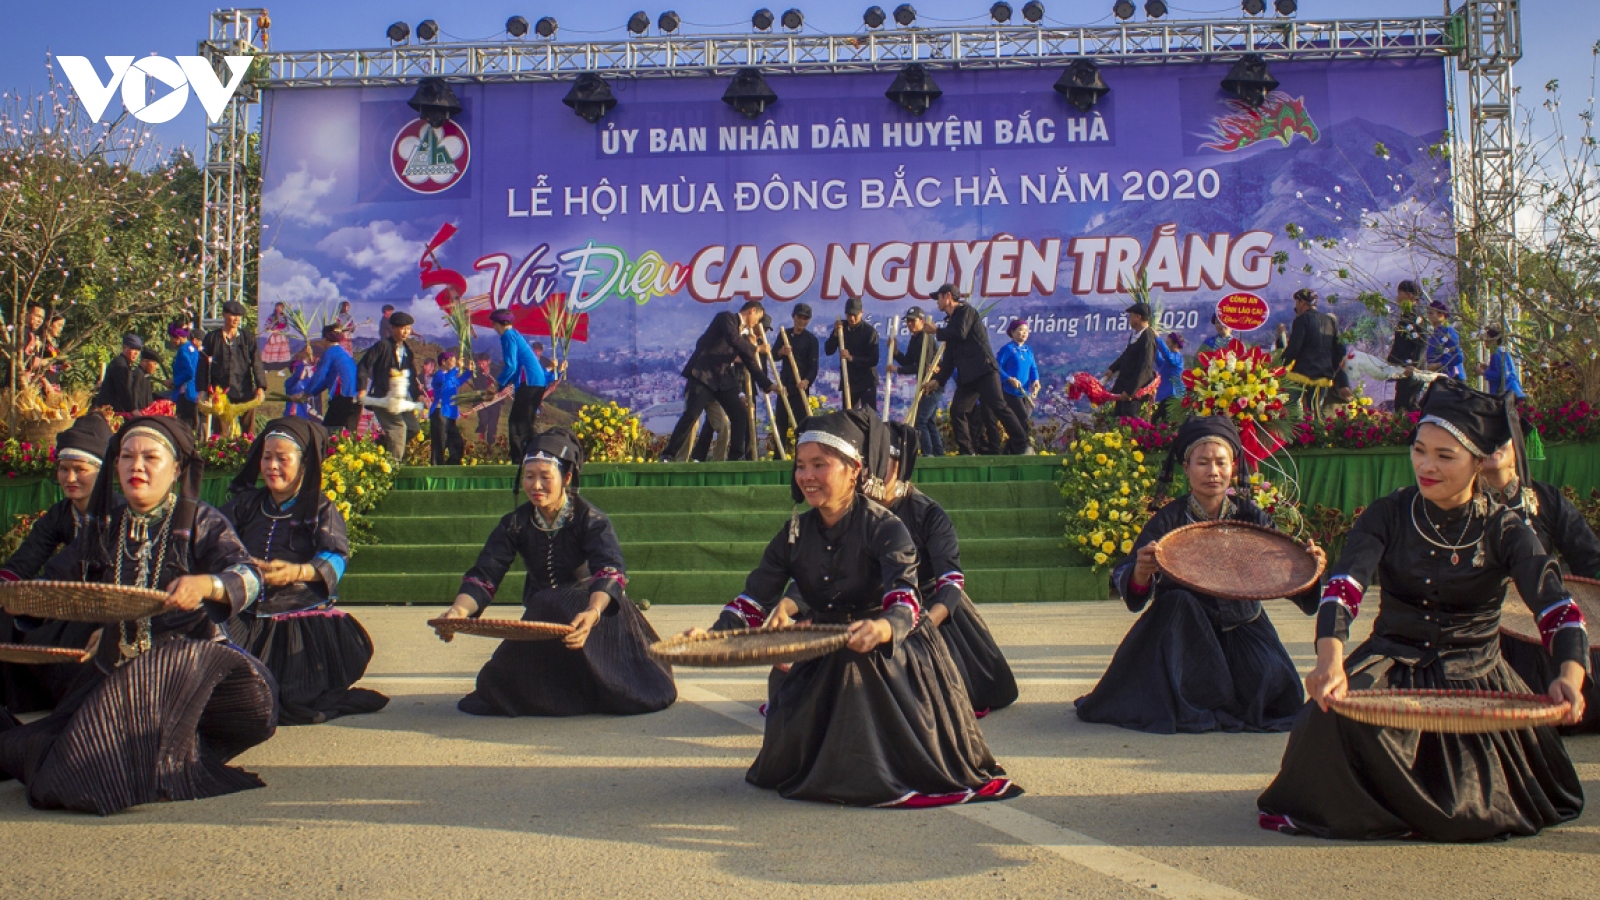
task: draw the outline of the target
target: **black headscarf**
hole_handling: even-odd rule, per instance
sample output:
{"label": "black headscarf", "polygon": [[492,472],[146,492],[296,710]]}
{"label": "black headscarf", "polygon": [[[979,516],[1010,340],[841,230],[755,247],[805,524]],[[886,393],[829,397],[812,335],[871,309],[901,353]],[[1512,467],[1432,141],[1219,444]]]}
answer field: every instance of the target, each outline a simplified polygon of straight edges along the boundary
{"label": "black headscarf", "polygon": [[327,431],[322,425],[311,420],[295,416],[287,416],[270,421],[253,442],[243,467],[230,483],[229,494],[236,494],[255,488],[260,476],[260,468],[266,440],[274,436],[285,437],[298,445],[302,450],[301,484],[297,492],[292,517],[303,522],[314,522],[317,518],[322,490],[321,465],[326,456],[329,439]]}
{"label": "black headscarf", "polygon": [[1235,483],[1242,479],[1244,467],[1244,452],[1238,426],[1230,416],[1206,416],[1187,419],[1179,428],[1158,476],[1152,508],[1158,508],[1167,497],[1177,466],[1186,460],[1193,447],[1207,438],[1221,439],[1227,443],[1233,454]]}
{"label": "black headscarf", "polygon": [[1509,442],[1515,445],[1517,478],[1525,486],[1531,484],[1525,436],[1514,394],[1510,392],[1497,396],[1473,389],[1457,381],[1441,378],[1434,381],[1421,399],[1419,424],[1434,424],[1450,432],[1473,455],[1480,458],[1490,455]]}
{"label": "black headscarf", "polygon": [[[882,476],[887,470],[891,440],[883,424],[872,410],[859,408],[850,410],[808,417],[802,423],[797,442],[796,457],[799,443],[806,443],[809,434],[814,441],[863,464],[863,473],[856,488],[860,490],[867,479]],[[796,480],[791,474],[791,492],[795,503],[803,502],[804,498]]]}
{"label": "black headscarf", "polygon": [[522,466],[531,459],[541,455],[554,458],[563,475],[572,476],[567,489],[576,493],[585,457],[585,453],[581,443],[572,432],[564,428],[557,427],[538,433],[524,449],[524,460],[518,461],[517,478],[513,485],[514,493],[520,489]]}
{"label": "black headscarf", "polygon": [[72,451],[94,457],[97,465],[103,465],[106,458],[107,447],[112,439],[112,433],[108,422],[104,416],[98,413],[90,413],[77,419],[69,428],[59,434],[56,439],[56,448],[59,459],[63,451]]}
{"label": "black headscarf", "polygon": [[171,532],[174,541],[186,544],[192,535],[203,476],[203,462],[196,452],[193,432],[187,424],[173,417],[136,415],[127,419],[106,448],[105,459],[108,464],[102,466],[89,502],[88,512],[92,522],[105,529],[110,529],[113,491],[118,479],[116,461],[129,434],[137,429],[146,429],[156,432],[174,451],[178,470],[175,485],[178,489],[178,499],[173,513]]}
{"label": "black headscarf", "polygon": [[886,425],[893,437],[892,449],[898,461],[898,479],[903,482],[911,481],[919,454],[920,440],[916,428],[908,423],[890,423]]}

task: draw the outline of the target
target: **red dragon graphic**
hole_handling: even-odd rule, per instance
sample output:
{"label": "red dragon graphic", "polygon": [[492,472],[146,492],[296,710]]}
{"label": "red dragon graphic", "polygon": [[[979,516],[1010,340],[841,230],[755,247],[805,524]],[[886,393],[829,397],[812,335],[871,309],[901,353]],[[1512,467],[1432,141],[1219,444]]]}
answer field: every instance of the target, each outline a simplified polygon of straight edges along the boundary
{"label": "red dragon graphic", "polygon": [[1222,152],[1233,152],[1262,141],[1275,138],[1287,147],[1296,135],[1304,136],[1311,144],[1319,141],[1320,133],[1315,123],[1306,111],[1304,98],[1293,98],[1282,92],[1275,91],[1269,94],[1264,105],[1255,109],[1238,100],[1227,101],[1232,113],[1217,117],[1212,122],[1212,141],[1201,146]]}

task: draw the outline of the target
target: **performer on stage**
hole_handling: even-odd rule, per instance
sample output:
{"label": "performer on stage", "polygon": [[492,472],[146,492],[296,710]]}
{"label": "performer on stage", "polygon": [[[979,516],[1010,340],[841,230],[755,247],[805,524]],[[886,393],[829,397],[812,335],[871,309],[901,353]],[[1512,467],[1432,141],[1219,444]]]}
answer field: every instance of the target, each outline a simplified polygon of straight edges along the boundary
{"label": "performer on stage", "polygon": [[1459,381],[1465,381],[1464,360],[1459,336],[1450,321],[1450,309],[1443,301],[1433,300],[1428,304],[1427,315],[1433,330],[1427,342],[1426,361],[1428,369]]}
{"label": "performer on stage", "polygon": [[1490,362],[1478,366],[1478,373],[1484,377],[1487,384],[1488,392],[1497,396],[1509,391],[1520,401],[1527,398],[1520,380],[1515,359],[1505,345],[1504,335],[1501,330],[1492,327],[1485,330],[1484,337],[1490,353]]}
{"label": "performer on stage", "polygon": [[146,377],[139,368],[144,343],[138,334],[128,333],[122,337],[121,352],[110,360],[106,367],[99,390],[91,402],[93,406],[108,406],[115,412],[122,415],[133,413],[143,408],[138,402],[141,396],[148,396],[149,389]]}
{"label": "performer on stage", "polygon": [[375,691],[351,687],[362,677],[373,655],[373,643],[357,619],[336,608],[337,588],[351,554],[344,517],[322,490],[321,462],[327,455],[328,435],[323,426],[302,417],[285,417],[269,422],[252,445],[245,463],[230,485],[231,498],[221,509],[262,574],[264,586],[258,598],[226,624],[230,638],[265,664],[279,684],[280,722],[285,725],[318,724],[340,716],[376,712],[388,704],[388,698]]}
{"label": "performer on stage", "polygon": [[1007,335],[1012,339],[999,350],[996,356],[1002,382],[1004,400],[1012,413],[1025,429],[1031,430],[1031,420],[1037,396],[1041,388],[1040,373],[1031,348],[1026,345],[1031,332],[1027,321],[1019,318],[1011,321],[1007,328]]}
{"label": "performer on stage", "polygon": [[569,623],[577,630],[560,641],[504,641],[478,675],[476,690],[457,704],[467,714],[507,716],[631,715],[658,711],[672,705],[677,695],[670,669],[652,660],[645,650],[659,637],[624,592],[627,580],[621,550],[609,518],[575,493],[583,459],[582,447],[566,429],[552,429],[534,436],[520,470],[522,489],[529,502],[503,517],[488,539],[476,563],[463,577],[460,591],[445,618],[476,617],[492,603],[503,578],[519,555],[528,572],[523,592],[524,620]]}
{"label": "performer on stage", "polygon": [[[878,333],[872,325],[864,321],[862,303],[859,297],[850,297],[846,300],[844,319],[836,321],[824,346],[824,352],[830,356],[838,355],[845,363],[849,385],[851,405],[856,408],[878,409],[878,378],[877,367],[881,358],[881,347]],[[843,348],[839,347],[841,329],[844,336]]]}
{"label": "performer on stage", "polygon": [[[117,465],[100,469],[83,532],[46,570],[53,577],[167,590],[167,609],[156,616],[108,626],[101,631],[91,666],[50,716],[0,733],[0,769],[26,784],[29,803],[38,809],[64,808],[106,815],[143,803],[204,798],[262,786],[260,778],[225,763],[274,734],[277,718],[272,678],[259,661],[225,642],[218,626],[258,597],[262,577],[222,513],[198,499],[202,471],[191,430],[173,417],[130,417],[107,448]],[[113,506],[113,481],[119,482],[127,506]]]}
{"label": "performer on stage", "polygon": [[[917,600],[916,548],[903,523],[885,508],[862,495],[864,447],[873,418],[868,410],[852,410],[807,420],[797,449],[793,492],[811,507],[782,527],[747,580],[744,592],[723,610],[715,630],[787,623],[800,616],[825,624],[850,624],[850,639],[846,649],[795,665],[771,696],[762,748],[745,780],[789,798],[864,806],[930,806],[1010,797],[1020,793],[995,762],[978,725],[960,673]],[[799,587],[800,605],[782,596],[791,579]]]}
{"label": "performer on stage", "polygon": [[[223,305],[223,327],[206,334],[203,340],[201,357],[196,382],[201,398],[207,397],[212,389],[222,389],[230,403],[241,404],[265,397],[267,382],[266,372],[258,352],[255,334],[242,325],[247,309],[238,301],[229,301]],[[251,409],[238,419],[242,433],[255,433],[256,409]],[[225,427],[219,417],[214,423],[215,428]]]}
{"label": "performer on stage", "polygon": [[1111,383],[1109,391],[1119,397],[1114,406],[1114,416],[1121,417],[1140,417],[1144,401],[1135,396],[1156,378],[1155,362],[1157,339],[1150,323],[1153,313],[1149,305],[1143,302],[1136,302],[1125,310],[1129,329],[1133,334],[1123,352],[1108,366],[1106,380]]}
{"label": "performer on stage", "polygon": [[[1514,446],[1508,443],[1483,460],[1479,477],[1485,493],[1517,514],[1532,527],[1546,553],[1559,556],[1573,575],[1600,580],[1600,541],[1576,507],[1553,485],[1536,481],[1525,482],[1519,477]],[[1560,674],[1552,657],[1541,648],[1502,633],[1500,640],[1501,651],[1507,662],[1531,689],[1544,692]],[[1591,651],[1591,674],[1583,683],[1586,713],[1577,730],[1600,733],[1600,694],[1592,675],[1594,665],[1600,665],[1600,655]],[[1523,422],[1525,435],[1533,428]]]}
{"label": "performer on stage", "polygon": [[[1396,300],[1397,314],[1391,347],[1386,363],[1409,369],[1423,368],[1426,359],[1427,337],[1427,324],[1416,311],[1420,290],[1414,281],[1404,280],[1397,285]],[[1408,412],[1415,409],[1424,384],[1419,378],[1404,377],[1396,382],[1394,408],[1395,413]]]}
{"label": "performer on stage", "polygon": [[744,453],[748,450],[749,411],[740,395],[744,379],[736,369],[736,363],[749,372],[757,389],[765,394],[775,387],[762,369],[753,344],[741,334],[741,330],[758,326],[765,313],[760,302],[750,301],[744,304],[737,315],[727,311],[717,313],[708,327],[698,340],[695,350],[682,372],[687,381],[685,408],[662,455],[662,461],[673,461],[689,438],[690,433],[705,408],[714,402],[721,406],[729,421],[729,459],[749,459]]}
{"label": "performer on stage", "polygon": [[[919,306],[911,306],[905,314],[904,319],[909,335],[905,351],[901,353],[897,349],[891,354],[898,373],[925,380],[933,374],[933,361],[936,351],[936,326]],[[940,396],[929,392],[922,396],[917,406],[914,427],[918,435],[920,455],[936,458],[944,456],[943,440],[936,419]]]}
{"label": "performer on stage", "polygon": [[[505,401],[494,401],[483,405],[475,414],[476,421],[475,434],[484,445],[486,451],[491,450],[497,442],[502,408]],[[478,392],[498,390],[497,380],[491,372],[491,357],[486,353],[477,353],[474,358],[476,368],[472,380],[472,388]]]}
{"label": "performer on stage", "polygon": [[323,328],[322,335],[325,346],[322,356],[309,383],[304,385],[298,394],[290,393],[303,401],[327,390],[328,396],[324,409],[323,423],[330,433],[345,431],[356,432],[362,411],[358,398],[360,373],[357,364],[346,348],[344,326],[334,321]]}
{"label": "performer on stage", "polygon": [[[1506,582],[1511,579],[1538,620],[1546,649],[1560,667],[1549,696],[1572,702],[1568,723],[1578,723],[1585,709],[1581,687],[1589,654],[1583,614],[1568,596],[1555,561],[1544,552],[1534,531],[1515,512],[1491,501],[1478,490],[1479,461],[1514,439],[1520,477],[1528,480],[1515,409],[1499,399],[1441,379],[1425,393],[1410,455],[1418,484],[1377,500],[1357,519],[1323,595],[1317,618],[1317,664],[1305,681],[1311,700],[1297,719],[1277,778],[1258,801],[1264,828],[1337,839],[1413,838],[1440,841],[1475,841],[1530,834],[1580,815],[1584,803],[1581,783],[1554,727],[1481,734],[1419,732],[1360,724],[1327,711],[1328,700],[1363,687],[1522,691],[1527,688],[1500,656],[1497,631]],[[1343,649],[1369,584],[1381,584],[1381,601],[1371,637],[1345,659]]]}
{"label": "performer on stage", "polygon": [[[811,306],[805,303],[797,303],[792,312],[792,327],[784,330],[784,334],[773,347],[773,355],[779,362],[780,372],[779,385],[788,397],[788,408],[802,423],[809,415],[809,389],[816,382],[819,366],[819,340],[807,329],[814,313]],[[799,423],[790,421],[784,406],[779,403],[780,428],[798,433]]]}
{"label": "performer on stage", "polygon": [[[97,412],[79,418],[56,438],[56,479],[64,497],[37,518],[17,550],[0,565],[0,580],[9,582],[35,578],[58,552],[71,543],[87,522],[89,500],[112,435],[106,419]],[[50,709],[64,696],[83,666],[74,664],[29,666],[0,663],[0,704],[16,714]],[[47,646],[83,648],[99,629],[99,625],[55,620],[44,622],[24,633],[15,627],[12,617],[0,610],[0,643],[26,643]],[[121,495],[113,495],[112,504],[119,509],[123,502]]]}
{"label": "performer on stage", "polygon": [[174,346],[174,357],[172,369],[172,397],[176,410],[176,417],[192,427],[198,428],[198,402],[199,396],[196,380],[202,353],[201,346],[204,336],[200,329],[181,324],[173,324],[167,329]]}
{"label": "performer on stage", "polygon": [[292,355],[288,334],[291,323],[286,304],[281,301],[275,303],[273,311],[262,325],[267,334],[266,346],[261,353],[262,362],[266,367],[275,368],[282,367],[291,361]]}
{"label": "performer on stage", "polygon": [[445,350],[439,354],[437,371],[432,376],[432,407],[430,411],[431,459],[432,465],[460,465],[464,452],[464,443],[458,427],[459,410],[456,401],[457,392],[472,378],[470,370],[465,367],[455,351]]}
{"label": "performer on stage", "polygon": [[957,386],[949,407],[953,436],[959,452],[964,455],[973,455],[975,451],[971,428],[977,405],[981,402],[999,421],[1007,437],[1005,453],[1021,455],[1031,446],[1031,435],[1004,400],[997,361],[990,345],[987,330],[976,310],[962,300],[955,284],[945,284],[934,293],[935,300],[947,321],[936,330],[937,338],[947,345],[938,370],[919,388],[926,393],[938,393],[954,375]]}
{"label": "performer on stage", "polygon": [[1317,406],[1327,390],[1333,387],[1334,377],[1345,361],[1346,348],[1339,337],[1337,319],[1318,310],[1319,295],[1309,288],[1302,288],[1294,293],[1296,315],[1291,329],[1288,348],[1284,352],[1282,363],[1290,369],[1289,378],[1291,385],[1298,387],[1303,407],[1309,412]]}
{"label": "performer on stage", "polygon": [[285,404],[285,415],[310,419],[313,414],[309,399],[296,401],[296,397],[305,396],[305,389],[316,376],[316,367],[312,349],[308,344],[300,350],[291,364],[284,386],[284,393],[289,399]]}
{"label": "performer on stage", "polygon": [[508,426],[508,441],[512,460],[520,460],[524,458],[536,432],[537,417],[550,377],[526,340],[514,327],[515,316],[510,309],[497,309],[490,315],[491,323],[501,340],[502,368],[497,383],[497,391],[514,386]]}
{"label": "performer on stage", "polygon": [[[916,429],[900,422],[881,425],[888,431],[889,451],[886,471],[880,473],[881,485],[872,485],[867,494],[890,509],[908,529],[918,557],[918,591],[961,676],[978,719],[1014,703],[1019,691],[1008,662],[965,590],[965,576],[961,565],[959,540],[953,522],[938,503],[911,484],[920,443]],[[869,460],[881,461],[883,455],[868,453]]]}
{"label": "performer on stage", "polygon": [[1154,397],[1155,410],[1152,415],[1152,421],[1165,421],[1169,410],[1166,401],[1181,397],[1184,392],[1182,377],[1186,363],[1182,352],[1185,345],[1183,336],[1174,330],[1157,342],[1155,364],[1157,375],[1161,380]]}
{"label": "performer on stage", "polygon": [[[1075,701],[1079,719],[1152,733],[1263,732],[1288,731],[1305,700],[1296,668],[1261,603],[1220,599],[1189,590],[1165,578],[1156,567],[1154,544],[1167,534],[1191,523],[1224,519],[1272,527],[1272,518],[1247,498],[1244,453],[1236,424],[1226,415],[1187,419],[1180,427],[1158,479],[1158,498],[1163,495],[1181,461],[1191,492],[1165,504],[1144,526],[1126,558],[1111,572],[1112,587],[1135,614],[1150,605],[1119,646],[1095,690]],[[1292,599],[1310,615],[1316,610],[1318,593],[1315,587]]]}
{"label": "performer on stage", "polygon": [[[357,383],[361,390],[357,398],[387,399],[392,390],[404,390],[409,400],[420,402],[424,394],[414,351],[407,344],[414,325],[414,318],[406,312],[391,312],[387,318],[387,335],[364,352],[359,365]],[[372,406],[372,411],[381,428],[385,447],[396,460],[403,462],[406,448],[419,428],[414,411],[395,413],[381,406]]]}
{"label": "performer on stage", "polygon": [[1225,347],[1234,337],[1232,329],[1214,312],[1209,321],[1214,330],[1214,334],[1204,339],[1201,343],[1201,347],[1206,350],[1219,350]]}

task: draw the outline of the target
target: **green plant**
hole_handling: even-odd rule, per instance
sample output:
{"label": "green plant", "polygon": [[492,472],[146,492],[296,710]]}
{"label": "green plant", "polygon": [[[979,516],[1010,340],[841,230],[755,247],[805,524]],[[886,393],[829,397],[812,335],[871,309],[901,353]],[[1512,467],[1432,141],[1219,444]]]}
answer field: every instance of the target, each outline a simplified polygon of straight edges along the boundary
{"label": "green plant", "polygon": [[1063,455],[1059,487],[1066,504],[1066,543],[1089,557],[1094,569],[1106,567],[1118,557],[1131,552],[1134,540],[1151,514],[1147,508],[1154,485],[1154,460],[1148,460],[1127,428],[1089,434],[1071,442]]}

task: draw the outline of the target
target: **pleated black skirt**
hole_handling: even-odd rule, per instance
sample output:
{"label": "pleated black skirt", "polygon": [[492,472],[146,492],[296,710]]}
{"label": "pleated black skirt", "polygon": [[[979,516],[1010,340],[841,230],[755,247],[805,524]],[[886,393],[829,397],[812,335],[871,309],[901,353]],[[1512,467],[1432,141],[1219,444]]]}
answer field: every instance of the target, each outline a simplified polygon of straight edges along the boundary
{"label": "pleated black skirt", "polygon": [[225,765],[230,759],[270,738],[276,727],[275,685],[265,667],[256,659],[226,644],[170,636],[144,655],[107,673],[84,679],[48,717],[0,733],[0,769],[26,784],[30,805],[42,809],[68,809],[106,815],[149,802],[200,799],[263,786],[257,775]]}
{"label": "pleated black skirt", "polygon": [[859,806],[924,807],[1012,797],[1021,793],[996,762],[980,730],[958,670],[933,626],[925,618],[892,655],[880,649],[863,655],[846,650],[794,665],[773,691],[767,714],[763,746],[745,778],[754,786],[778,791],[782,797]]}
{"label": "pleated black skirt", "polygon": [[[1258,800],[1261,827],[1286,833],[1338,839],[1414,839],[1445,842],[1468,842],[1537,834],[1540,830],[1580,816],[1584,802],[1582,785],[1556,730],[1548,727],[1484,734],[1439,734],[1362,725],[1306,703],[1289,738],[1280,773]],[[1350,688],[1381,687],[1525,691],[1523,681],[1502,661],[1482,678],[1455,680],[1446,678],[1439,664],[1416,668],[1396,663],[1384,672],[1368,672],[1352,678]],[[1370,659],[1361,647],[1345,664],[1351,669]]]}
{"label": "pleated black skirt", "polygon": [[226,627],[229,638],[265,664],[279,685],[280,725],[312,725],[344,716],[377,712],[386,706],[390,698],[376,691],[352,687],[364,674],[374,652],[370,636],[355,618],[336,608],[262,618],[247,613],[230,620]]}
{"label": "pleated black skirt", "polygon": [[[611,603],[580,650],[569,649],[559,640],[503,641],[477,675],[476,690],[458,702],[458,709],[469,714],[491,716],[568,716],[588,714],[633,715],[659,711],[671,705],[678,697],[671,670],[650,658],[645,649],[659,637],[631,600]],[[546,589],[526,601],[523,620],[568,623],[587,607],[590,592],[584,587]]]}
{"label": "pleated black skirt", "polygon": [[1199,600],[1183,589],[1160,591],[1117,648],[1109,667],[1093,691],[1075,701],[1078,719],[1159,734],[1214,732],[1288,732],[1304,700],[1301,679],[1266,612],[1244,624],[1226,629],[1216,626]]}
{"label": "pleated black skirt", "polygon": [[984,621],[964,591],[951,587],[936,596],[934,602],[945,604],[950,613],[938,630],[954,664],[960,674],[975,711],[980,718],[992,711],[1007,707],[1018,699],[1018,686],[1008,663]]}
{"label": "pleated black skirt", "polygon": [[[1559,674],[1557,666],[1541,644],[1501,635],[1500,642],[1502,656],[1515,672],[1534,692],[1543,693]],[[1591,650],[1591,673],[1584,679],[1585,715],[1577,726],[1562,726],[1559,731],[1564,734],[1600,733],[1600,689],[1597,685],[1593,673],[1600,670],[1600,651]]]}

